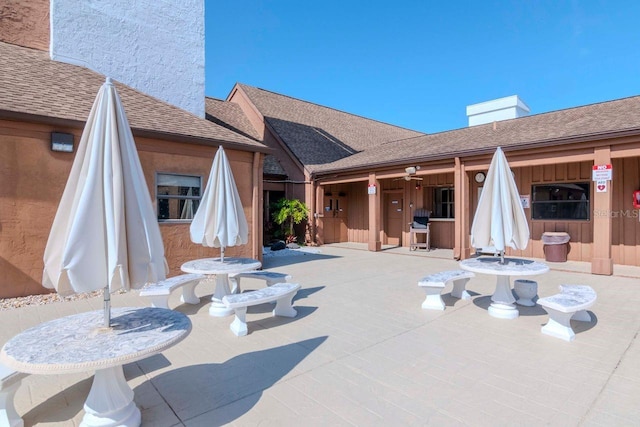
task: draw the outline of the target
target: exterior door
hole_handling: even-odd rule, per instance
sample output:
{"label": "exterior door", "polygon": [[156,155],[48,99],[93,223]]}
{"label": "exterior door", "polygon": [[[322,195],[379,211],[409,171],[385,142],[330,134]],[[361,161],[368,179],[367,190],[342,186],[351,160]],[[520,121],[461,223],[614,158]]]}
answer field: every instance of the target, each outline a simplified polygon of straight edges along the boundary
{"label": "exterior door", "polygon": [[404,220],[403,204],[404,204],[402,192],[396,192],[392,193],[385,193],[384,198],[384,244],[401,246],[402,244],[403,218]]}
{"label": "exterior door", "polygon": [[346,195],[338,195],[334,196],[325,196],[324,201],[323,234],[323,243],[333,243],[346,242],[348,241],[347,218],[347,210],[348,204]]}

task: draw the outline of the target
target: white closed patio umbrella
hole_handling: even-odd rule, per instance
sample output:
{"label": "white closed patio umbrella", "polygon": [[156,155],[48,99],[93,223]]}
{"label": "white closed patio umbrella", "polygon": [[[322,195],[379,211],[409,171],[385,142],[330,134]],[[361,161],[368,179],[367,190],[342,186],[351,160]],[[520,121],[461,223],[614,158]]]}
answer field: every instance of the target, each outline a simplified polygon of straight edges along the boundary
{"label": "white closed patio umbrella", "polygon": [[246,244],[248,240],[248,227],[247,222],[229,162],[222,146],[220,146],[214,158],[209,178],[201,201],[190,226],[190,237],[193,242],[208,247],[221,248],[221,261],[224,261],[224,252],[226,247]]}
{"label": "white closed patio umbrella", "polygon": [[504,251],[507,246],[516,249],[525,249],[528,244],[530,233],[526,217],[520,200],[519,193],[507,161],[502,149],[498,147],[492,159],[474,217],[471,230],[471,242],[473,247],[494,246],[501,254],[501,262],[504,262]]}
{"label": "white closed patio umbrella", "polygon": [[105,302],[105,327],[110,324],[110,292],[142,287],[147,283],[165,279],[168,270],[161,235],[130,127],[121,101],[111,81],[108,77],[98,93],[86,123],[65,189],[54,220],[44,254],[43,286],[54,289],[63,296],[103,289]]}

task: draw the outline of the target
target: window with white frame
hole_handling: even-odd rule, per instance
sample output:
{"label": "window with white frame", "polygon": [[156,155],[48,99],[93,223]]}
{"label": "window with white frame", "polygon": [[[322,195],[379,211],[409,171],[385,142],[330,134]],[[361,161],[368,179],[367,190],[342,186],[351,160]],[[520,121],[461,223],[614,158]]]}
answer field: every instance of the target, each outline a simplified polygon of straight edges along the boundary
{"label": "window with white frame", "polygon": [[187,220],[191,220],[198,208],[201,197],[201,188],[202,180],[200,176],[196,176],[162,173],[156,173],[156,187],[157,213],[158,221]]}
{"label": "window with white frame", "polygon": [[454,187],[438,187],[434,189],[434,195],[433,199],[434,203],[434,207],[432,215],[433,218],[454,218]]}

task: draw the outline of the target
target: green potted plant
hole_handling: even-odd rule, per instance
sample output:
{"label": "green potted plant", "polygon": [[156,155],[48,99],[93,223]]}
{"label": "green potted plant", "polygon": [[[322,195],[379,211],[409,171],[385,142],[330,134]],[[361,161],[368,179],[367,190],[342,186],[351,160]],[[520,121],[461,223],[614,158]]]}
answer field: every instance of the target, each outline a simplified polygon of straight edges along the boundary
{"label": "green potted plant", "polygon": [[304,203],[297,199],[290,199],[282,198],[276,204],[276,209],[273,215],[273,221],[280,225],[286,224],[288,228],[287,232],[285,234],[285,239],[286,243],[295,243],[297,239],[294,232],[294,225],[298,224],[307,219],[308,217],[308,209]]}

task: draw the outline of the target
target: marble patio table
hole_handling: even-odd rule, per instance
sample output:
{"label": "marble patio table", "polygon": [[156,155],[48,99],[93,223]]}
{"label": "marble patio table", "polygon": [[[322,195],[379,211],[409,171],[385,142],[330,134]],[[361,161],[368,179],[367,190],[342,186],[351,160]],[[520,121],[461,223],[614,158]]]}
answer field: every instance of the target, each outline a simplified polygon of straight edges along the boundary
{"label": "marble patio table", "polygon": [[81,426],[140,426],[141,415],[133,400],[134,393],[125,380],[122,365],[159,353],[183,340],[191,332],[191,321],[182,313],[160,308],[112,308],[111,328],[104,328],[104,310],[81,313],[52,320],[23,331],[8,341],[0,352],[0,361],[17,371],[33,374],[57,374],[74,373],[95,370],[94,381],[84,405],[85,414]]}
{"label": "marble patio table", "polygon": [[488,309],[488,313],[493,317],[505,319],[514,319],[519,316],[519,312],[514,303],[515,299],[511,291],[510,276],[530,276],[542,274],[549,271],[549,267],[545,264],[541,262],[517,258],[504,257],[504,264],[500,264],[500,257],[479,257],[466,259],[459,263],[461,269],[477,273],[493,275],[497,276],[496,288],[491,298],[492,303]]}
{"label": "marble patio table", "polygon": [[223,317],[233,314],[233,309],[227,308],[222,301],[223,297],[230,294],[229,280],[228,275],[232,274],[255,270],[259,269],[262,265],[260,261],[249,258],[225,258],[223,262],[218,258],[211,258],[199,259],[186,262],[181,267],[182,272],[191,273],[204,274],[211,279],[215,275],[216,284],[215,291],[211,298],[212,302],[209,311],[209,315],[217,317]]}

